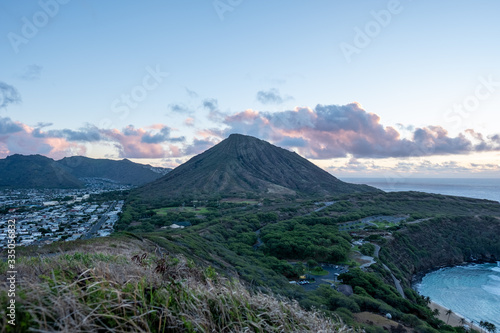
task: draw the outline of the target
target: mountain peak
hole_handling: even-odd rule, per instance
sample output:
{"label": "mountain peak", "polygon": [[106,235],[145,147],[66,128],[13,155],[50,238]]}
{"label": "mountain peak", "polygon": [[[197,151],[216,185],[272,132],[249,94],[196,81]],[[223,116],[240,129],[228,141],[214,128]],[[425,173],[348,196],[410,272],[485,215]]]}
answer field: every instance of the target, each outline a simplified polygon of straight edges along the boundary
{"label": "mountain peak", "polygon": [[163,197],[172,198],[177,197],[244,196],[248,194],[267,196],[286,195],[296,195],[321,196],[355,192],[377,191],[367,186],[344,183],[322,169],[297,154],[254,137],[240,134],[232,134],[227,138],[203,153],[196,156],[158,180],[139,189],[140,195],[144,197]]}
{"label": "mountain peak", "polygon": [[247,140],[253,140],[264,141],[253,136],[236,133],[232,133],[224,140],[242,140],[240,139]]}

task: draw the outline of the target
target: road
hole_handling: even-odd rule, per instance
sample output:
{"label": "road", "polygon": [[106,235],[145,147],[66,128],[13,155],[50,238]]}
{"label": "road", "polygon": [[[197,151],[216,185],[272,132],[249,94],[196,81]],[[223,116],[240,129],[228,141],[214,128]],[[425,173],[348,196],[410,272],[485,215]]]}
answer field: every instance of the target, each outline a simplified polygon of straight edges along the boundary
{"label": "road", "polygon": [[422,218],[424,219],[419,219],[411,222],[407,222],[407,224],[415,224],[427,221],[431,219],[432,218]]}
{"label": "road", "polygon": [[[404,291],[399,280],[397,279],[389,268],[389,267],[382,263],[382,265],[386,271],[387,270],[390,273],[393,280],[396,288],[402,297],[406,299],[406,297],[404,293]],[[379,258],[379,253],[381,248],[379,245],[372,243],[375,247],[374,254],[374,258]]]}
{"label": "road", "polygon": [[375,247],[374,253],[374,257],[377,258],[379,257],[379,253],[381,248],[379,245],[372,243]]}
{"label": "road", "polygon": [[329,202],[320,202],[316,203],[319,204],[323,203],[325,205],[316,209],[309,213],[302,215],[304,216],[308,216],[315,212],[318,212],[334,204],[337,201],[331,201]]}
{"label": "road", "polygon": [[325,205],[321,207],[314,210],[314,212],[318,212],[328,207],[329,206],[333,205],[336,201],[332,201],[328,202],[323,202],[324,204]]}
{"label": "road", "polygon": [[404,291],[399,280],[395,277],[390,269],[384,264],[381,265],[385,268],[389,273],[390,271],[391,276],[393,280],[397,290],[404,299],[406,299],[406,297],[404,293]]}
{"label": "road", "polygon": [[375,216],[371,216],[361,219],[354,221],[347,222],[338,224],[339,228],[339,231],[346,231],[351,229],[351,227],[355,227],[361,229],[366,226],[370,226],[379,227],[372,221],[386,221],[390,223],[397,224],[404,220],[404,219],[408,218],[408,215],[402,216],[377,215],[376,215]]}
{"label": "road", "polygon": [[255,244],[253,245],[253,249],[256,250],[263,245],[263,243],[260,237],[261,228],[255,231],[255,232],[257,236],[257,240]]}
{"label": "road", "polygon": [[81,237],[81,239],[89,239],[96,236],[92,236],[102,227],[102,225],[107,221],[108,217],[106,214],[115,208],[117,202],[113,202],[106,212],[102,215],[99,221],[92,226],[88,232]]}

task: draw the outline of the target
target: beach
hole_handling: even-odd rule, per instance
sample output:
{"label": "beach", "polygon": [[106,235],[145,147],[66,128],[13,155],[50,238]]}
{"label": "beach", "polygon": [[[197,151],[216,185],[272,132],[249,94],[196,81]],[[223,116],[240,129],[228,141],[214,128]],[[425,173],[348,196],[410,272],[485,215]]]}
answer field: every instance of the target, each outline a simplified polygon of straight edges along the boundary
{"label": "beach", "polygon": [[[462,326],[461,322],[460,321],[463,317],[454,313],[454,312],[450,315],[448,320],[448,315],[445,315],[449,308],[446,308],[436,303],[431,301],[430,305],[429,306],[432,310],[437,309],[439,310],[439,314],[438,318],[446,323],[451,326],[458,326],[456,327]],[[476,325],[472,325],[466,318],[466,325],[468,325],[475,330],[479,331],[477,332],[482,332],[483,330],[479,327]]]}

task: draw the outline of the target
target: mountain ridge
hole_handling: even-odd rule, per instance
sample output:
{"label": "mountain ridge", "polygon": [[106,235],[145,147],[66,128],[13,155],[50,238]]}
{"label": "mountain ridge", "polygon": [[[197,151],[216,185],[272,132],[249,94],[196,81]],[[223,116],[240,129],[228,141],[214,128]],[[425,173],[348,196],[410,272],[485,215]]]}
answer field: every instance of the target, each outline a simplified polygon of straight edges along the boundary
{"label": "mountain ridge", "polygon": [[138,186],[155,180],[170,171],[172,169],[154,167],[150,165],[139,164],[128,160],[122,160],[96,159],[80,156],[66,157],[60,160],[56,160],[42,155],[28,155],[14,154],[0,160],[0,188],[80,188],[84,187],[84,183],[83,178],[100,178],[107,179],[120,184]]}
{"label": "mountain ridge", "polygon": [[16,154],[8,156],[4,159],[0,159],[0,188],[82,188],[83,184],[81,181],[52,159],[41,155],[25,155]]}
{"label": "mountain ridge", "polygon": [[[170,169],[154,167],[150,165],[139,164],[126,159],[119,160],[99,159],[94,159],[82,156],[63,157],[63,159],[56,161],[66,168],[78,178],[95,177],[107,178],[122,184],[133,185],[141,185],[155,180],[161,176],[165,175]],[[160,169],[164,169],[162,173]]]}

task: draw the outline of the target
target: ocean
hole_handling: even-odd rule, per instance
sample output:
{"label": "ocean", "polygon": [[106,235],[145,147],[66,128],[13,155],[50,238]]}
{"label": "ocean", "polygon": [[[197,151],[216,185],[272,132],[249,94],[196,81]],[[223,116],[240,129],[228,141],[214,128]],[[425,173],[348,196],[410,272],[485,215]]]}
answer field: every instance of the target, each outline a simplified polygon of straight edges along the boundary
{"label": "ocean", "polygon": [[410,178],[342,178],[341,180],[352,183],[361,184],[366,184],[388,192],[399,191],[416,191],[457,196],[494,200],[500,202],[500,178]]}
{"label": "ocean", "polygon": [[[481,321],[488,321],[496,325],[497,329],[500,329],[500,263],[498,264],[476,264],[439,269],[424,276],[421,282],[415,286],[419,293],[429,297],[433,301],[451,310],[469,321],[473,320],[476,325]],[[387,179],[383,178],[345,178],[344,181],[353,183],[366,184],[389,192],[398,191],[416,191],[492,200],[500,202],[500,179],[444,178],[446,179],[426,178]]]}
{"label": "ocean", "polygon": [[474,264],[472,265],[451,267],[438,270],[430,273],[424,276],[421,282],[415,285],[418,292],[423,295],[429,297],[435,302],[449,309],[469,321],[473,320],[476,325],[481,321],[488,321],[500,328],[500,264]]}

